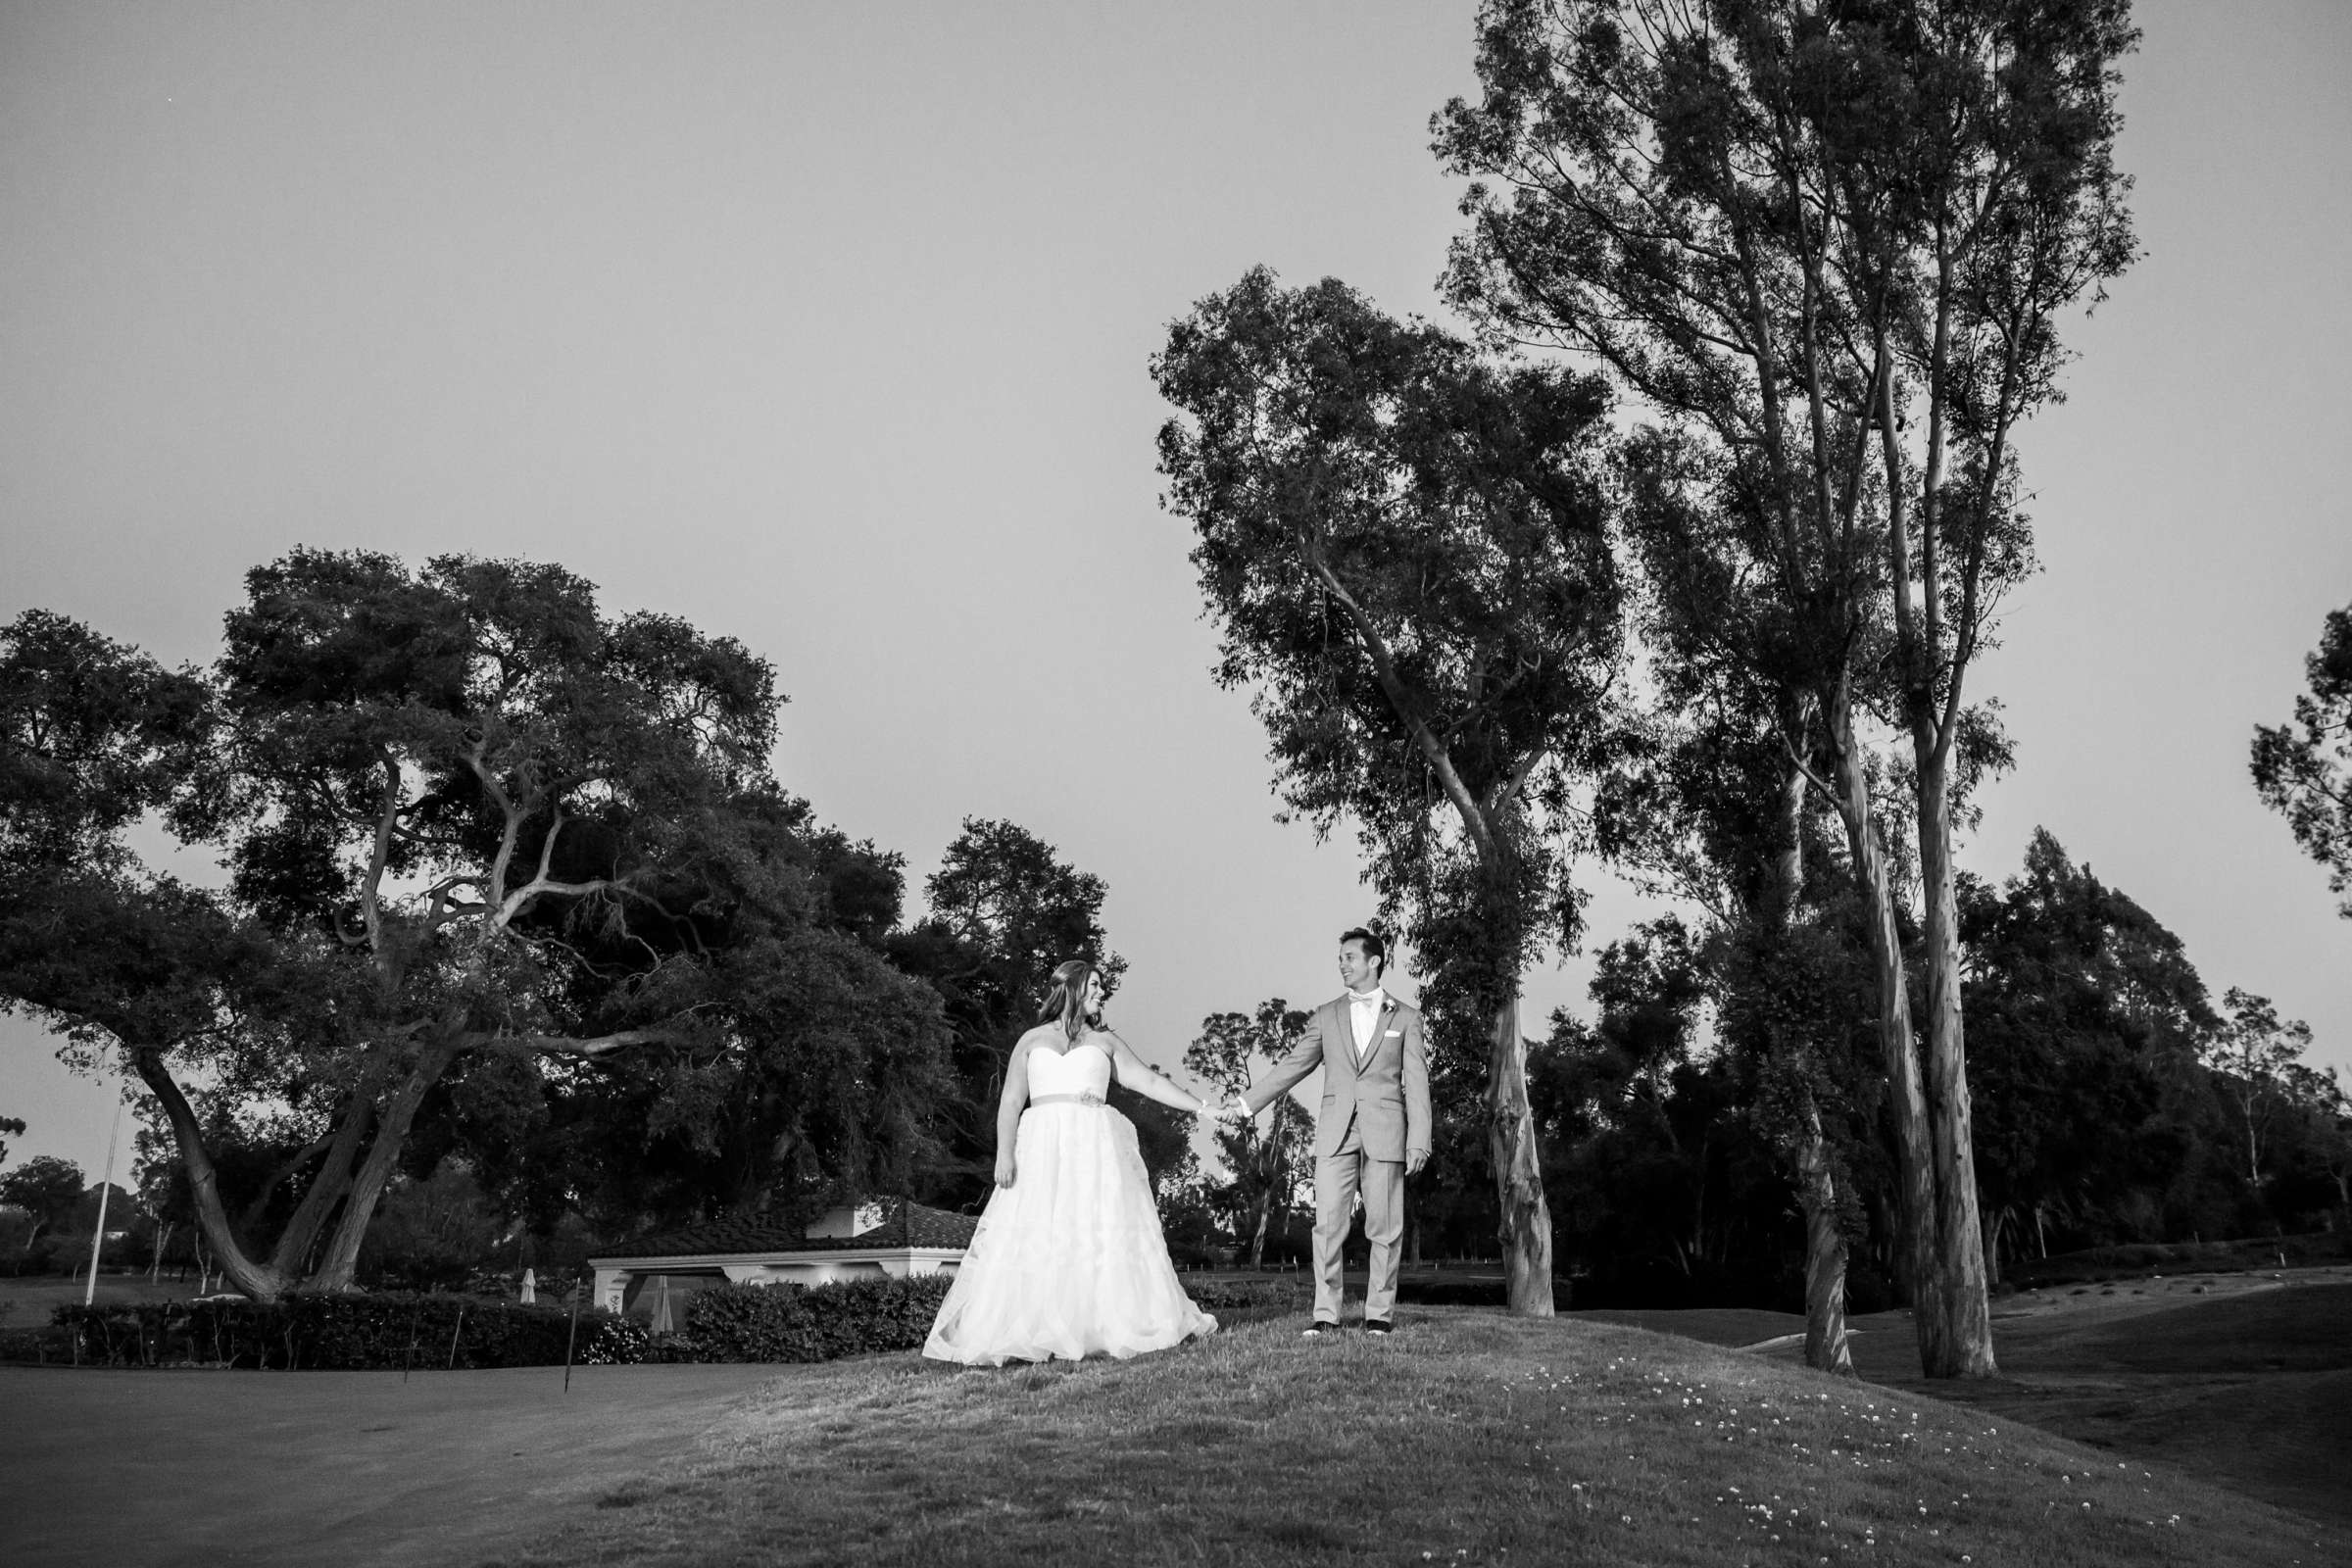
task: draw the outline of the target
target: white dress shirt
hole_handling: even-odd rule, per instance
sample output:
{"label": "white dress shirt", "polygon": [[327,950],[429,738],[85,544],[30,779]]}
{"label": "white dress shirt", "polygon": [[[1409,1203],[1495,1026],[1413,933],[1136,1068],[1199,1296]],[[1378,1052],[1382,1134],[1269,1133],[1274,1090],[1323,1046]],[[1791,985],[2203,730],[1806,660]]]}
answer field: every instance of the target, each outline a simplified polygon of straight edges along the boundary
{"label": "white dress shirt", "polygon": [[1375,1032],[1386,998],[1384,988],[1377,985],[1367,994],[1348,992],[1359,1062],[1367,1058],[1377,1043]]}

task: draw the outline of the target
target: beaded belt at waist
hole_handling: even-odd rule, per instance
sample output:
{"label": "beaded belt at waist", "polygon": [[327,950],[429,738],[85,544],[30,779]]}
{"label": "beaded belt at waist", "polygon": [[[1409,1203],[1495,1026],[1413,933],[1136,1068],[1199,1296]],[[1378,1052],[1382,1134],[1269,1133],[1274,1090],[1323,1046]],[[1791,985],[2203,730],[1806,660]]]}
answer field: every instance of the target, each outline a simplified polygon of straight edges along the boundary
{"label": "beaded belt at waist", "polygon": [[1085,1104],[1101,1105],[1104,1103],[1103,1096],[1090,1093],[1054,1094],[1030,1097],[1030,1104],[1039,1104],[1058,1102],[1073,1102]]}

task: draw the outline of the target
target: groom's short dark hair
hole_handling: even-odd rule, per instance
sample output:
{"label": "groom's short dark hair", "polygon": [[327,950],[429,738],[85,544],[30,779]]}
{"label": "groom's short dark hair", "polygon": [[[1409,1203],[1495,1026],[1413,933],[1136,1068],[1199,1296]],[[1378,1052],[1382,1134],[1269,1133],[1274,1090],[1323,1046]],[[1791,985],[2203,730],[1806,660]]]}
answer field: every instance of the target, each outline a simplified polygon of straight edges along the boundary
{"label": "groom's short dark hair", "polygon": [[1360,943],[1366,956],[1380,961],[1385,977],[1386,957],[1385,943],[1377,934],[1364,927],[1354,927],[1343,933],[1339,941],[1344,945],[1351,940]]}

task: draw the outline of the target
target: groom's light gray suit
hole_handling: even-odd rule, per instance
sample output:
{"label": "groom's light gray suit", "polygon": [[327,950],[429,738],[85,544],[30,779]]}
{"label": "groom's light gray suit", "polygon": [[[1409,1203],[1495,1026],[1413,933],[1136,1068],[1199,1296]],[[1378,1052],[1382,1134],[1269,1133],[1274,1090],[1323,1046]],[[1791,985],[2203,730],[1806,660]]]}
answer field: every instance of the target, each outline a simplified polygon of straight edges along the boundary
{"label": "groom's light gray suit", "polygon": [[1433,1144],[1422,1016],[1415,1008],[1387,997],[1368,1042],[1358,1042],[1348,999],[1344,996],[1316,1009],[1298,1041],[1244,1098],[1252,1115],[1322,1065],[1324,1080],[1316,1134],[1315,1318],[1337,1323],[1343,1290],[1342,1253],[1355,1195],[1362,1191],[1370,1262],[1365,1310],[1367,1319],[1385,1321],[1394,1314],[1403,1225],[1403,1190],[1406,1162],[1412,1154],[1427,1155]]}

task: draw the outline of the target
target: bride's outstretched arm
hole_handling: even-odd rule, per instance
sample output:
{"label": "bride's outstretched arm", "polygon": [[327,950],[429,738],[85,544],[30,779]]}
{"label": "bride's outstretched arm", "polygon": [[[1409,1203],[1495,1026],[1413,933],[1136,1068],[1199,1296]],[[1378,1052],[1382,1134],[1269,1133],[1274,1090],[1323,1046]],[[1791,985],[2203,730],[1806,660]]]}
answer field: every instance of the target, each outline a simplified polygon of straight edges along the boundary
{"label": "bride's outstretched arm", "polygon": [[1144,1061],[1121,1037],[1112,1032],[1109,1037],[1117,1044],[1112,1055],[1114,1071],[1122,1084],[1147,1098],[1180,1110],[1192,1113],[1212,1113],[1214,1107],[1197,1096],[1187,1092]]}

